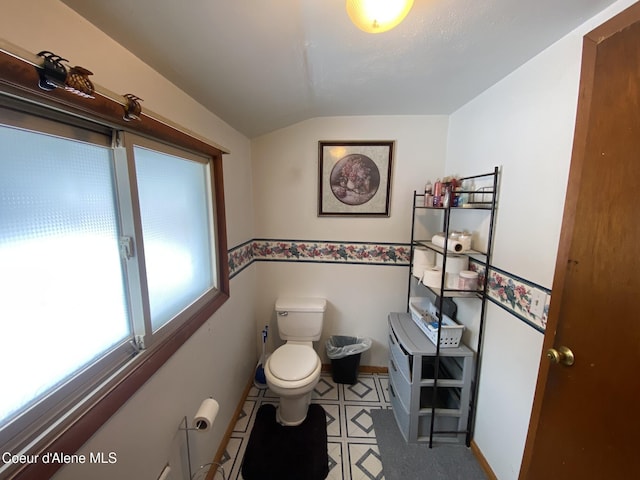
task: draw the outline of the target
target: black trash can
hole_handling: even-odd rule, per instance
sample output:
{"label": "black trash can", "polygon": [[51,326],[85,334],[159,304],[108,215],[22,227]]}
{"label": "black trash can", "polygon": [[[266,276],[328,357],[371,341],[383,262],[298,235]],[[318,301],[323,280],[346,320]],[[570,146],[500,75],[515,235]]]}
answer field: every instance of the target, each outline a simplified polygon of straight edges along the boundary
{"label": "black trash can", "polygon": [[357,381],[359,364],[360,366],[361,353],[367,350],[371,345],[371,340],[367,338],[347,336],[332,336],[327,341],[327,355],[331,359],[332,369],[332,377],[334,382],[344,384],[349,384],[354,385]]}

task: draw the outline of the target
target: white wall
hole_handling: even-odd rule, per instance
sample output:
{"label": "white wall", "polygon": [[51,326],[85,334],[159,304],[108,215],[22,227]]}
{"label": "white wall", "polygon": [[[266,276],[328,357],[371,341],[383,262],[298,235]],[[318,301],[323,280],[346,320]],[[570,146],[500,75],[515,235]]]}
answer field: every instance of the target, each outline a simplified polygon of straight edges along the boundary
{"label": "white wall", "polygon": [[[413,190],[423,190],[426,180],[441,174],[444,165],[447,118],[443,116],[402,116],[384,117],[326,117],[309,120],[254,139],[252,145],[256,222],[256,237],[273,239],[384,242],[408,243],[410,239],[410,223]],[[386,266],[259,262],[258,266],[257,323],[260,330],[271,317],[277,295],[320,295],[326,297],[331,305],[327,313],[323,338],[316,348],[326,364],[325,339],[331,335],[369,336],[374,340],[374,346],[361,359],[362,365],[387,366],[387,316],[390,311],[405,311],[409,267]],[[318,140],[396,140],[396,149],[393,164],[390,216],[381,218],[317,217],[318,185]],[[273,328],[269,344],[270,352],[278,342]]]}
{"label": "white wall", "polygon": [[[413,189],[423,190],[425,181],[441,172],[444,164],[447,116],[374,116],[348,117],[322,117],[302,122],[252,140],[252,148],[256,219],[256,237],[263,238],[332,240],[378,242],[408,242],[410,235],[410,210]],[[393,163],[391,194],[391,211],[389,218],[317,217],[318,185],[318,140],[396,140],[396,148]]]}
{"label": "white wall", "polygon": [[[184,433],[177,431],[183,416],[192,416],[204,398],[212,395],[220,402],[220,412],[211,433],[192,435],[193,463],[196,467],[212,460],[255,364],[255,327],[253,303],[245,300],[252,297],[255,285],[255,267],[250,267],[231,281],[231,299],[189,339],[187,343],[88,441],[79,453],[116,451],[118,462],[114,465],[73,465],[64,468],[55,476],[56,480],[78,480],[87,478],[110,480],[117,478],[156,479],[167,461],[171,460],[178,479],[181,468],[185,473]],[[92,81],[116,93],[134,93],[143,99],[142,107],[168,118],[205,138],[230,150],[223,160],[229,247],[236,245],[253,238],[253,212],[250,153],[250,141],[226,124],[63,4],[54,0],[3,0],[0,18],[0,31],[4,39],[32,53],[47,49],[68,58],[71,64],[85,67],[93,72]]]}
{"label": "white wall", "polygon": [[[496,165],[501,165],[501,183],[493,260],[494,266],[549,288],[552,284],[571,154],[577,102],[583,35],[634,2],[620,1],[587,22],[460,109],[450,117],[446,171],[482,173]],[[493,304],[488,310],[478,405],[475,440],[500,480],[517,479],[527,432],[541,350],[543,335]]]}

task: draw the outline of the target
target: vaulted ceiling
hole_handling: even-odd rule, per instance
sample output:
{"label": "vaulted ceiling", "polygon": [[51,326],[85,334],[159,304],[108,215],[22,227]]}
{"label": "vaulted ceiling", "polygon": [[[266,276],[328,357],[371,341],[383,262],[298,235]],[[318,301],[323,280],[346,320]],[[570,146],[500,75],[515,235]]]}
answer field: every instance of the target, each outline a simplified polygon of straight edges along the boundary
{"label": "vaulted ceiling", "polygon": [[614,1],[608,0],[417,0],[404,22],[394,30],[374,35],[361,32],[349,21],[343,0],[63,0],[66,4],[152,67],[230,125],[251,138],[306,119],[320,116],[371,115],[450,114]]}

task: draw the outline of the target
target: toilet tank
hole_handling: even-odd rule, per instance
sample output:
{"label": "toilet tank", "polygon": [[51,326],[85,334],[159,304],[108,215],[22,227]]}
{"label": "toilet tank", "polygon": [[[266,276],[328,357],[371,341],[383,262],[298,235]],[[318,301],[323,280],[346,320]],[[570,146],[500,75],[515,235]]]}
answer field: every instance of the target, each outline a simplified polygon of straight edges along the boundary
{"label": "toilet tank", "polygon": [[316,341],[320,339],[322,331],[324,315],[326,308],[326,299],[320,298],[310,298],[282,297],[277,299],[275,307],[280,339],[287,341]]}

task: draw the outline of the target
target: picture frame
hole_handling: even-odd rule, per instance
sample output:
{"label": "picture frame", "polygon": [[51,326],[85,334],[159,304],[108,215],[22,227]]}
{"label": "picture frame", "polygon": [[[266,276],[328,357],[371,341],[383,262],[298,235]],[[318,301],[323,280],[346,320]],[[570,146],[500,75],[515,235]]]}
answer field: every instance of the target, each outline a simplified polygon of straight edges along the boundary
{"label": "picture frame", "polygon": [[318,180],[318,216],[355,216],[388,217],[390,213],[390,202],[392,167],[395,141],[319,141],[318,146],[319,161]]}

